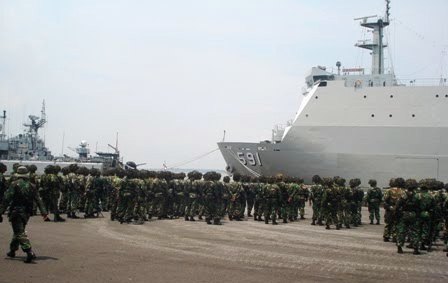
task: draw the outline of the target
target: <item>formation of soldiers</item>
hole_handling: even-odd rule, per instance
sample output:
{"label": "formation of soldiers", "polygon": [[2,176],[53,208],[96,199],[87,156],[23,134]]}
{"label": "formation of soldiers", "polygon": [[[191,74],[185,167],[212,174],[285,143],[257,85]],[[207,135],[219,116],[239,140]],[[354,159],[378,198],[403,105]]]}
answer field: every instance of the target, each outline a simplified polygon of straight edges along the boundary
{"label": "formation of soldiers", "polygon": [[[395,241],[400,254],[406,241],[416,254],[421,250],[430,249],[438,238],[442,238],[447,246],[448,234],[447,197],[444,191],[444,184],[435,180],[422,180],[419,184],[414,180],[405,181],[401,178],[391,180],[390,187],[383,193],[374,180],[369,181],[370,188],[366,193],[360,188],[361,182],[358,178],[349,180],[347,187],[345,179],[339,177],[325,178],[316,175],[312,179],[313,185],[305,185],[302,179],[282,176],[256,178],[234,174],[232,183],[229,175],[221,179],[221,174],[214,172],[201,173],[195,170],[187,174],[164,171],[158,172],[138,169],[134,162],[128,162],[125,169],[112,169],[102,173],[98,169],[81,167],[74,164],[62,169],[58,166],[47,166],[43,175],[37,177],[35,165],[28,166],[29,181],[36,189],[42,201],[42,211],[54,214],[53,221],[58,222],[66,221],[60,214],[66,214],[68,218],[79,218],[82,212],[84,218],[92,218],[102,216],[102,211],[110,211],[111,220],[123,223],[141,224],[153,218],[162,219],[184,218],[186,222],[205,219],[206,224],[222,225],[221,221],[225,216],[231,221],[242,221],[246,217],[269,224],[277,225],[280,220],[284,223],[293,222],[305,219],[305,208],[307,201],[313,210],[311,225],[319,225],[329,229],[333,226],[337,229],[361,226],[361,213],[363,205],[368,205],[370,224],[380,224],[380,205],[384,203],[385,217],[384,241]],[[7,187],[7,182],[3,176],[4,169],[0,172],[0,202]],[[36,214],[38,203],[34,202],[32,214]],[[14,173],[8,183],[13,183],[16,177]],[[44,221],[52,221],[47,216]],[[15,173],[18,166],[14,166]]]}
{"label": "formation of soldiers", "polygon": [[414,254],[420,254],[420,250],[425,250],[430,251],[437,239],[441,237],[444,241],[445,247],[444,251],[448,253],[448,208],[447,193],[448,185],[434,179],[424,179],[419,182],[413,179],[404,180],[403,178],[390,179],[390,188],[384,193],[385,224],[386,223],[383,236],[384,242],[395,242],[399,253],[403,253],[403,247],[406,241],[410,243],[405,247],[414,249]]}

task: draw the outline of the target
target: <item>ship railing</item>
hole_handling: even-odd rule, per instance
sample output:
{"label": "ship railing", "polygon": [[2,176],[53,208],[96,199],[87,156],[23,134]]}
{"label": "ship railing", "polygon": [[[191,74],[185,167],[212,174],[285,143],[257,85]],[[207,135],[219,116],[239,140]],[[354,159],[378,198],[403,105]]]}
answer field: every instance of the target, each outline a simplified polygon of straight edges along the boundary
{"label": "ship railing", "polygon": [[446,78],[397,78],[397,81],[399,85],[412,86],[448,86],[448,79]]}

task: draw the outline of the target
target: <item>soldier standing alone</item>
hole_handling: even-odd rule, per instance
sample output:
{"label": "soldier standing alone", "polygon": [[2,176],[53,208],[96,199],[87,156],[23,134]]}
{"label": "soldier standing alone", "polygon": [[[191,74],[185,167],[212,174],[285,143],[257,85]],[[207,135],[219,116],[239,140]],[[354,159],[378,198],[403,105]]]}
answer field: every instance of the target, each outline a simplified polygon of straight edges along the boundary
{"label": "soldier standing alone", "polygon": [[20,246],[27,255],[24,263],[30,263],[37,257],[32,250],[31,244],[26,234],[25,229],[33,209],[33,202],[36,202],[44,219],[47,219],[47,213],[39,196],[35,186],[28,180],[29,176],[27,168],[21,165],[17,170],[16,179],[9,187],[0,206],[0,222],[3,221],[2,215],[9,206],[8,218],[11,223],[14,234],[10,244],[10,250],[7,254],[8,257],[13,258],[16,256],[16,252]]}

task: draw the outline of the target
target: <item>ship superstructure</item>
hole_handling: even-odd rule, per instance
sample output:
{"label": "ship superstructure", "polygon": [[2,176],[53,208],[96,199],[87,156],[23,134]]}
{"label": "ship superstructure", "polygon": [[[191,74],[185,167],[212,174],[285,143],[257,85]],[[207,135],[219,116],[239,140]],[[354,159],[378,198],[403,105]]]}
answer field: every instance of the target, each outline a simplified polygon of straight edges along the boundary
{"label": "ship superstructure", "polygon": [[379,185],[386,186],[390,178],[396,177],[413,178],[436,178],[442,181],[448,181],[448,104],[448,88],[441,79],[439,85],[429,86],[406,86],[398,82],[393,71],[385,73],[383,31],[389,24],[389,0],[387,6],[385,17],[372,16],[359,18],[361,26],[372,30],[372,41],[359,41],[355,46],[372,51],[372,67],[369,74],[362,68],[341,68],[342,63],[336,62],[337,73],[330,72],[323,66],[313,67],[305,80],[306,86],[303,92],[303,98],[295,117],[285,126],[273,129],[272,140],[258,143],[222,142],[218,143],[230,173],[259,176],[264,175],[270,176],[278,174],[303,177],[309,183],[313,175],[318,174],[322,176],[340,176],[347,179],[360,178],[365,185],[370,178],[378,180]]}

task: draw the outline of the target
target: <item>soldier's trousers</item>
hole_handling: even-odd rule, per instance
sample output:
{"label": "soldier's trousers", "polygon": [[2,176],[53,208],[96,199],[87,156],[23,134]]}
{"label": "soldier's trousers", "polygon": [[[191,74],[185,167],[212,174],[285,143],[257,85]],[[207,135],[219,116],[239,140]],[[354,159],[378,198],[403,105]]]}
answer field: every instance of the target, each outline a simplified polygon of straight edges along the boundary
{"label": "soldier's trousers", "polygon": [[338,214],[338,210],[333,208],[327,208],[323,210],[325,220],[325,224],[328,226],[333,225],[331,224],[338,225],[339,225]]}
{"label": "soldier's trousers", "polygon": [[322,221],[322,217],[321,208],[320,204],[313,201],[312,207],[313,211],[313,213],[312,220],[315,221],[321,222]]}
{"label": "soldier's trousers", "polygon": [[[304,218],[305,214],[305,210],[306,202],[304,199],[302,199],[297,203],[298,207],[298,211],[300,211],[300,217],[303,218]],[[298,215],[293,215],[296,216]]]}
{"label": "soldier's trousers", "polygon": [[67,208],[67,213],[75,213],[77,210],[79,206],[80,200],[80,193],[75,191],[72,191],[68,193]]}
{"label": "soldier's trousers", "polygon": [[380,219],[380,208],[379,204],[371,204],[368,206],[369,216],[370,221],[373,221],[375,218],[379,223]]}
{"label": "soldier's trousers", "polygon": [[264,201],[261,199],[256,199],[254,203],[254,217],[263,215],[264,205]]}
{"label": "soldier's trousers", "polygon": [[194,217],[197,209],[197,199],[192,199],[190,197],[187,201],[185,209],[185,216],[190,217]]}
{"label": "soldier's trousers", "polygon": [[420,231],[418,223],[415,223],[415,221],[406,221],[405,219],[401,219],[398,224],[397,227],[397,246],[404,246],[405,241],[407,236],[408,237],[410,238],[410,242],[413,246],[418,248],[420,244]]}
{"label": "soldier's trousers", "polygon": [[16,213],[14,212],[10,215],[9,220],[10,221],[13,231],[13,237],[10,243],[10,249],[11,251],[15,251],[19,249],[19,245],[24,251],[31,249],[31,244],[26,234],[25,229],[29,219],[29,216],[25,213]]}
{"label": "soldier's trousers", "polygon": [[254,198],[251,197],[250,199],[248,196],[247,201],[247,214],[250,215],[252,214],[252,212],[254,205]]}
{"label": "soldier's trousers", "polygon": [[384,229],[383,238],[391,238],[389,237],[396,238],[397,236],[397,217],[395,213],[395,212],[388,210],[385,211],[384,219],[385,225]]}
{"label": "soldier's trousers", "polygon": [[270,199],[268,198],[265,203],[264,212],[265,221],[269,219],[273,220],[271,221],[276,221],[278,206],[278,205],[276,200]]}

